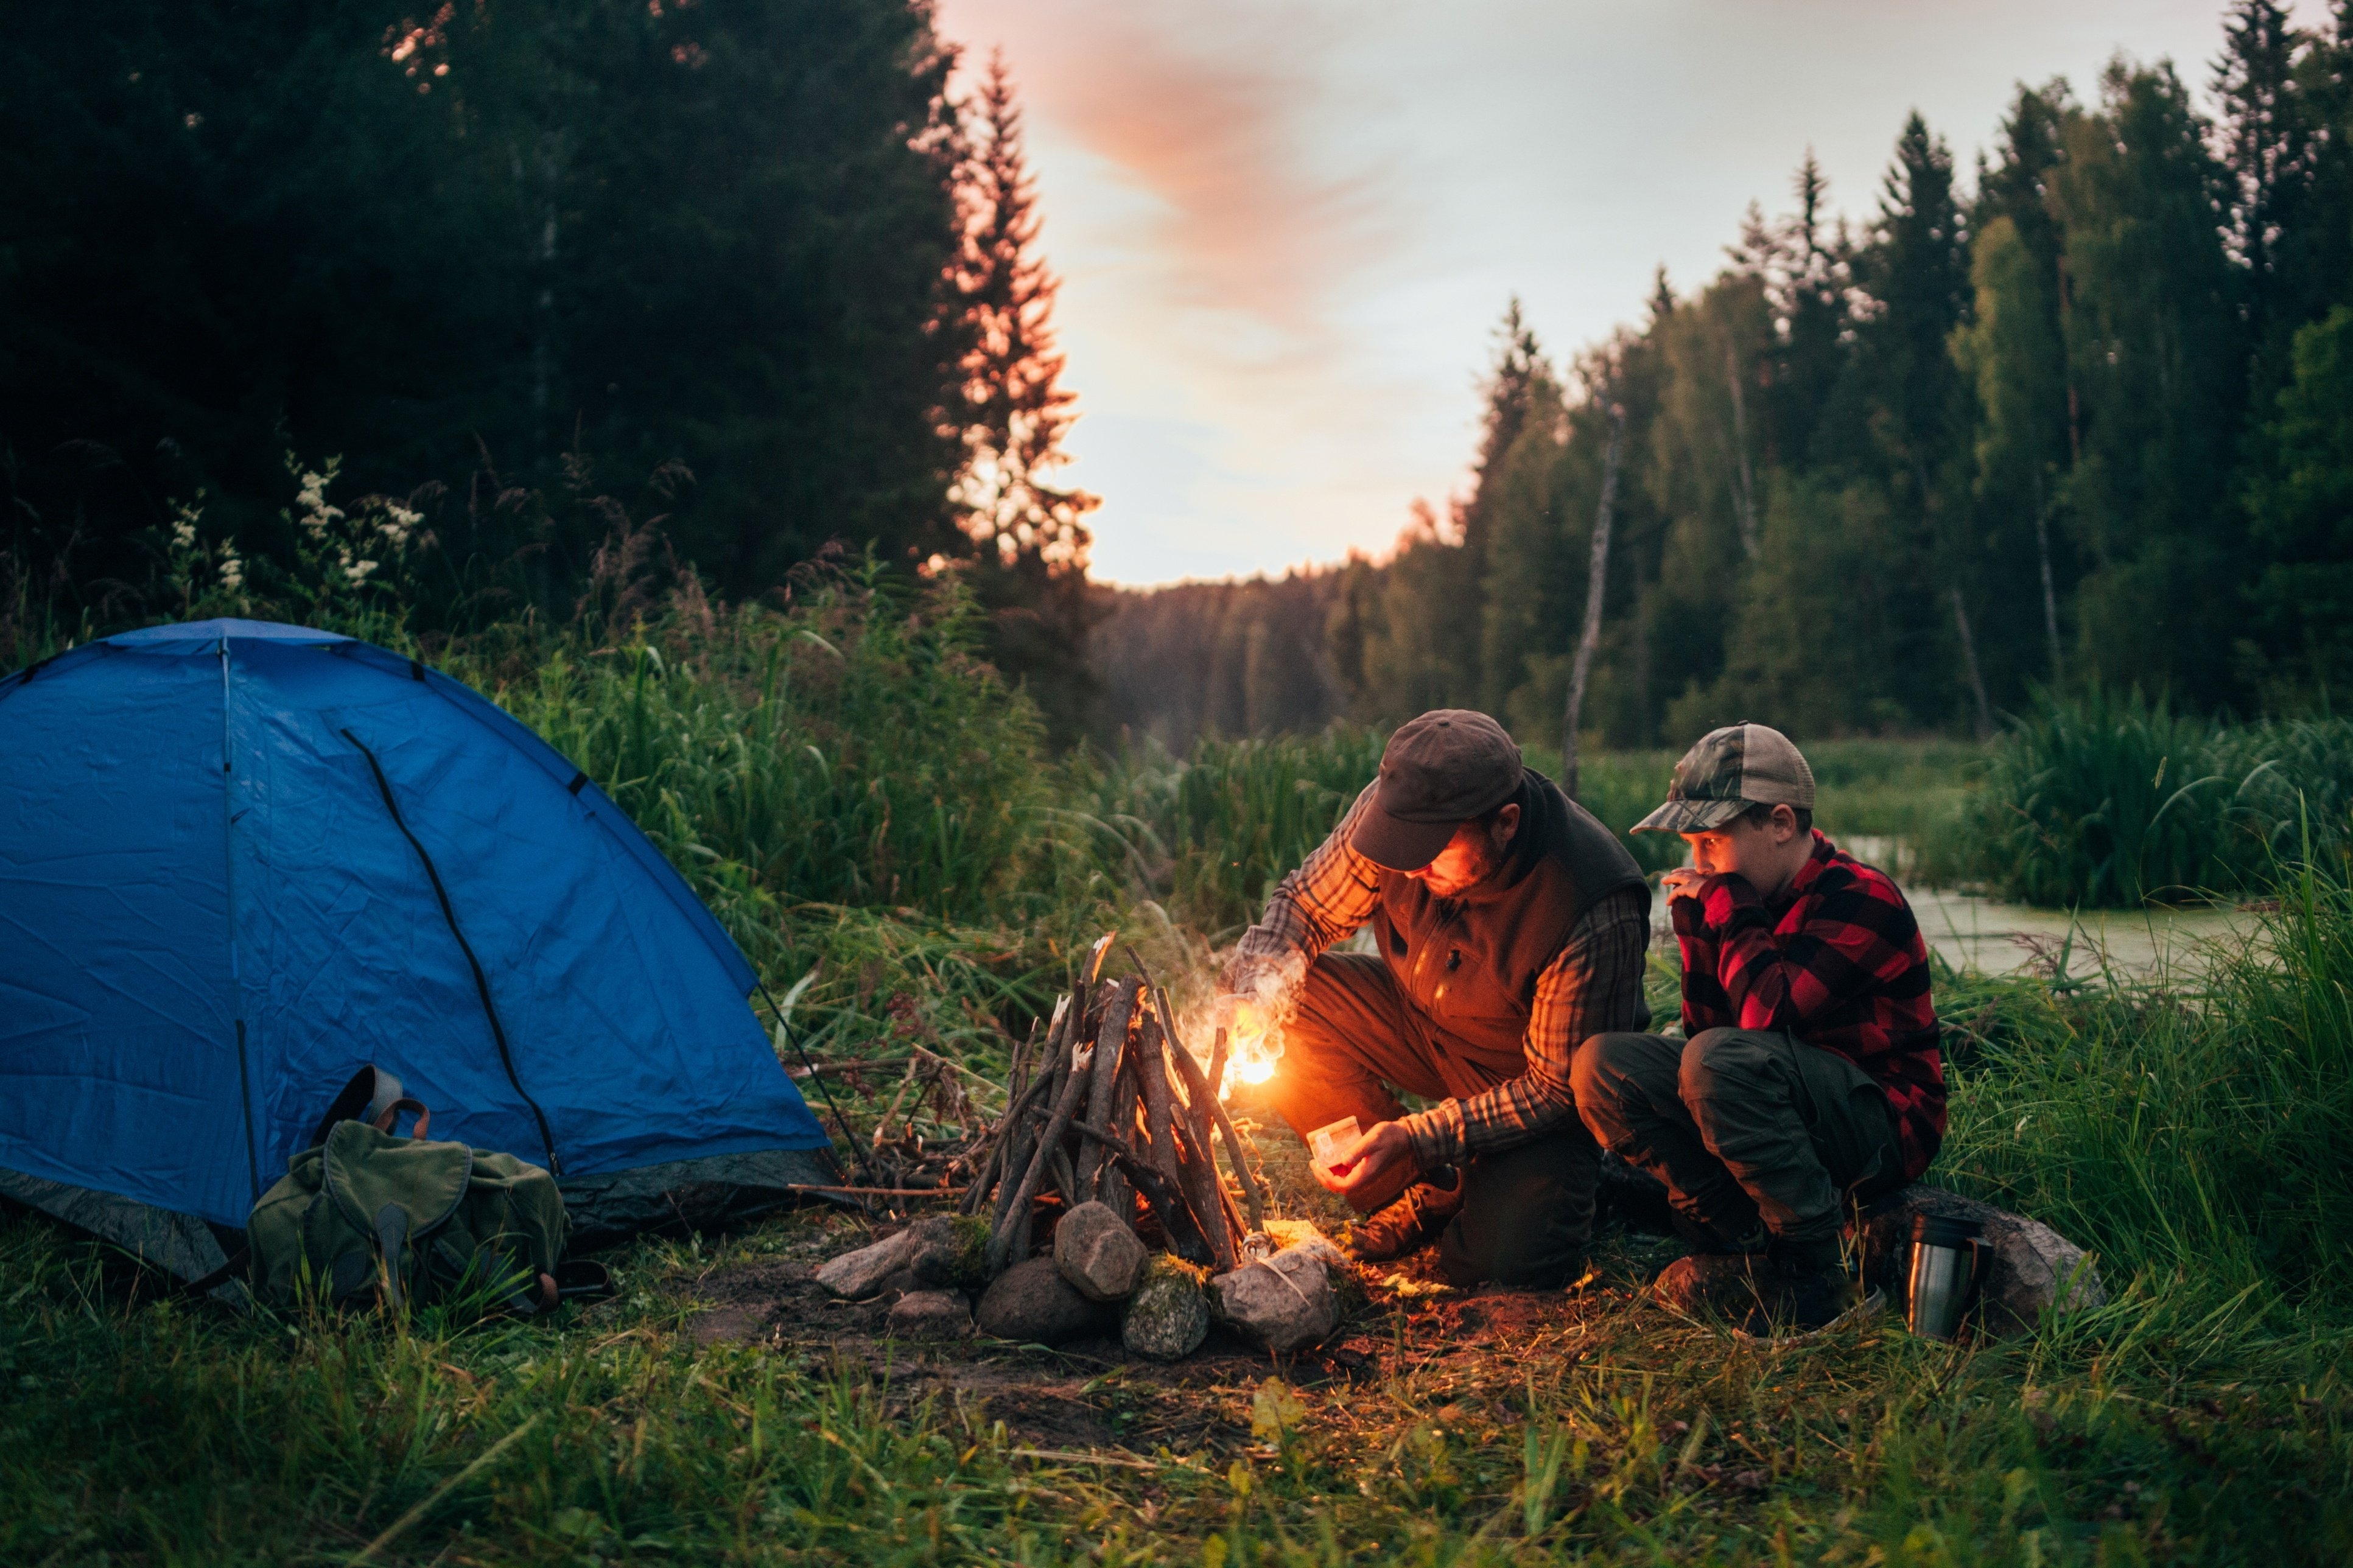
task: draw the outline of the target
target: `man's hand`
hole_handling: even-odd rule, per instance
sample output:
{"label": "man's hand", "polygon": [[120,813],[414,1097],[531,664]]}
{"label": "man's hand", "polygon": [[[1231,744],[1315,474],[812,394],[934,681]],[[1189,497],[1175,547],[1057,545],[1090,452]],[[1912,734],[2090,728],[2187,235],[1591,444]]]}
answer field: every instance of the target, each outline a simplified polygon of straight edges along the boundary
{"label": "man's hand", "polygon": [[1373,1186],[1397,1162],[1413,1160],[1412,1140],[1400,1121],[1378,1122],[1327,1166],[1310,1163],[1310,1170],[1323,1187],[1345,1198]]}

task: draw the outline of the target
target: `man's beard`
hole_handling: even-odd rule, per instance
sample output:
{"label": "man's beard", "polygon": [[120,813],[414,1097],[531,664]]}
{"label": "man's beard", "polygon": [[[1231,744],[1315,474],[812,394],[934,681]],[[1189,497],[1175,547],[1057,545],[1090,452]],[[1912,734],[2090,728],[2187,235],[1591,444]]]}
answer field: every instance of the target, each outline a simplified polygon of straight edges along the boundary
{"label": "man's beard", "polygon": [[1440,884],[1434,879],[1425,879],[1425,886],[1432,896],[1442,899],[1457,898],[1493,873],[1502,858],[1492,844],[1482,843],[1479,845],[1476,864],[1459,883]]}

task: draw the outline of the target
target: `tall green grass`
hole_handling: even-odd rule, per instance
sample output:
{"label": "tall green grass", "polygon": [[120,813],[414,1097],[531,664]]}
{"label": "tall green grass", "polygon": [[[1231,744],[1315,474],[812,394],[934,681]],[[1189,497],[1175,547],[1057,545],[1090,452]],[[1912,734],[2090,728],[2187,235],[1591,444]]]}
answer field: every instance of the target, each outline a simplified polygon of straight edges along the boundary
{"label": "tall green grass", "polygon": [[2310,1311],[2341,1324],[2353,1292],[2353,890],[2337,876],[2309,866],[2289,883],[2253,932],[2213,944],[2181,970],[2139,985],[2025,981],[1983,990],[1983,1005],[1948,992],[1944,1009],[1978,1037],[1954,1036],[1951,1133],[1937,1164],[1945,1179],[2044,1221],[2097,1250],[2112,1281],[2139,1277],[2183,1309],[2239,1311],[2250,1321],[2274,1309]]}
{"label": "tall green grass", "polygon": [[1962,867],[1971,877],[2003,896],[2042,905],[2126,907],[2149,900],[2261,890],[2282,863],[2294,864],[2307,844],[2326,858],[2343,855],[2353,799],[2353,723],[2342,720],[2230,725],[2173,713],[2164,702],[2096,689],[2076,696],[2042,692],[1997,744],[1987,765],[1985,784],[1966,810]]}

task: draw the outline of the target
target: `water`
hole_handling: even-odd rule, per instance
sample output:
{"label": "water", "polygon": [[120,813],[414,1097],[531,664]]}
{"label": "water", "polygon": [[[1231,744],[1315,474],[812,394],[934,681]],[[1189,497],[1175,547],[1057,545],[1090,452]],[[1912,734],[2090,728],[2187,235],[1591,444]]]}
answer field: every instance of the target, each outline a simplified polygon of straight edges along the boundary
{"label": "water", "polygon": [[[1961,891],[1906,885],[1903,889],[1929,947],[1956,970],[2001,976],[2038,969],[2047,973],[2063,958],[2066,973],[2082,978],[2105,973],[2125,980],[2145,980],[2164,973],[2202,968],[2211,945],[2251,934],[2259,921],[2255,913],[2229,907],[2200,906],[2072,911],[2018,905]],[[1884,868],[1903,867],[1907,858],[1900,842],[1857,834],[1841,843],[1855,858]],[[1653,926],[1664,941],[1669,929],[1662,893],[1653,902]]]}

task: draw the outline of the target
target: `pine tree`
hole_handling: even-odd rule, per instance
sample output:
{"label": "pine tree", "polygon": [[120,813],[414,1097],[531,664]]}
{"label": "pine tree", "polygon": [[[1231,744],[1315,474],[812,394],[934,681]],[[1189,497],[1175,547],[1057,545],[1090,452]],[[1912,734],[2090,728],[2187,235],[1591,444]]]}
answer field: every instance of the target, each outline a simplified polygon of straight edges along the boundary
{"label": "pine tree", "polygon": [[[2058,507],[2080,440],[2080,406],[2065,347],[2067,268],[2052,186],[2065,156],[2063,128],[2077,111],[2068,84],[2056,79],[2039,89],[2021,86],[2001,127],[2001,141],[1992,163],[1980,163],[1971,257],[1974,321],[1954,342],[1954,353],[1975,396],[1969,468],[1975,530],[1991,575],[2011,585],[1987,594],[1986,663],[1997,701],[2012,702],[2029,679],[2061,680],[2066,669],[2060,605],[2074,577],[2062,555]],[[2020,559],[2030,527],[2033,562],[2031,580],[2021,583]],[[2026,629],[2031,604],[2040,639]]]}
{"label": "pine tree", "polygon": [[[1857,271],[1871,305],[1857,329],[1859,343],[1855,367],[1888,488],[1914,525],[1905,549],[1882,567],[1900,608],[1891,621],[1900,642],[1883,650],[1890,668],[1958,668],[1978,732],[1990,732],[1991,718],[1970,605],[1981,617],[1987,595],[1977,565],[1961,460],[1966,450],[1964,387],[1947,345],[1969,311],[1968,237],[1957,199],[1951,153],[1915,110],[1899,136],[1894,162],[1883,180],[1879,215]],[[1916,717],[1929,717],[1943,709],[1933,677],[1915,689],[1890,693]],[[1929,628],[1942,621],[1953,626],[1957,662],[1937,658]]]}
{"label": "pine tree", "polygon": [[1471,493],[1456,509],[1455,522],[1474,581],[1483,573],[1495,507],[1490,489],[1526,421],[1541,384],[1551,385],[1553,374],[1533,330],[1526,324],[1518,297],[1514,295],[1495,332],[1496,353],[1482,391],[1483,402],[1481,445],[1474,463]]}
{"label": "pine tree", "polygon": [[2053,187],[2063,225],[2072,290],[2066,325],[2072,382],[2081,390],[2083,457],[2069,478],[2068,512],[2092,565],[2077,594],[2083,663],[2095,678],[2168,688],[2185,703],[2216,703],[2231,694],[2229,653],[2238,589],[2247,574],[2229,500],[2231,459],[2244,395],[2243,337],[2234,302],[2235,281],[2222,239],[2229,184],[2208,142],[2209,125],[2169,66],[2131,69],[2119,61],[2105,76],[2101,110],[2068,123],[2066,159]]}
{"label": "pine tree", "polygon": [[2232,257],[2242,269],[2242,307],[2253,351],[2253,390],[2259,401],[2267,401],[2284,369],[2285,339],[2301,321],[2274,321],[2279,312],[2279,252],[2283,237],[2301,226],[2313,182],[2316,132],[2300,90],[2295,61],[2304,39],[2292,26],[2287,8],[2273,0],[2236,0],[2225,20],[2225,51],[2213,74],[2213,93],[2221,110],[2218,130],[2229,185],[2229,224]]}
{"label": "pine tree", "polygon": [[1040,229],[1035,184],[1027,165],[1020,110],[1004,59],[995,54],[968,111],[960,182],[967,226],[955,281],[961,329],[966,336],[960,421],[966,464],[951,496],[962,510],[975,594],[992,617],[991,654],[1009,679],[1029,683],[1059,739],[1079,735],[1093,692],[1084,657],[1091,606],[1084,579],[1092,537],[1082,520],[1099,499],[1056,481],[1066,458],[1060,446],[1075,416],[1075,395],[1060,384],[1065,359],[1056,349],[1050,317],[1060,283],[1035,251]]}

